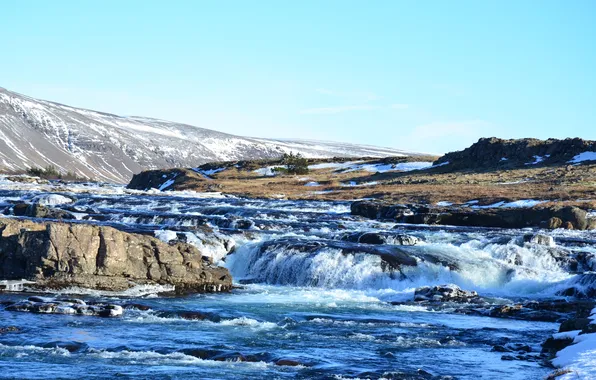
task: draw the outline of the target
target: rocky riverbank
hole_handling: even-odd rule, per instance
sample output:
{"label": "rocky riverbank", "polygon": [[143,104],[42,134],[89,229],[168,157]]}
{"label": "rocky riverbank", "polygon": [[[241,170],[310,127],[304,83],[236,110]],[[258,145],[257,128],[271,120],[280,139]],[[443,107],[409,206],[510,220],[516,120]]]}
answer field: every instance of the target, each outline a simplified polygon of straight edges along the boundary
{"label": "rocky riverbank", "polygon": [[451,207],[432,207],[420,205],[391,204],[386,202],[364,200],[351,203],[351,214],[368,218],[414,224],[448,225],[459,226],[482,227],[518,228],[535,227],[551,229],[561,228],[573,230],[587,230],[596,229],[596,219],[591,217],[586,210],[573,206],[556,206],[525,208],[473,208]]}
{"label": "rocky riverbank", "polygon": [[227,269],[210,264],[210,260],[204,257],[196,247],[182,242],[173,242],[169,244],[151,236],[124,232],[111,227],[53,222],[40,223],[27,220],[0,218],[0,279],[29,279],[36,282],[36,286],[42,288],[65,288],[76,286],[85,288],[115,291],[121,291],[140,284],[173,285],[178,292],[217,292],[230,290],[232,286],[232,278]]}

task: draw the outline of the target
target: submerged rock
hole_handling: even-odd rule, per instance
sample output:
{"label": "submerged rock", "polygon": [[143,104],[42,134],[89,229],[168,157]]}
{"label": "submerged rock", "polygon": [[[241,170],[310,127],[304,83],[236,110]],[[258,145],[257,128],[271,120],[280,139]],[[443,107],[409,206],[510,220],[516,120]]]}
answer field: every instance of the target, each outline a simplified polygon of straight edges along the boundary
{"label": "submerged rock", "polygon": [[21,329],[15,326],[9,326],[5,327],[0,327],[0,334],[11,333],[20,332],[21,330]]}
{"label": "submerged rock", "polygon": [[166,284],[175,285],[176,291],[187,292],[216,292],[229,290],[232,286],[231,276],[227,269],[210,265],[203,261],[201,252],[194,246],[183,243],[168,244],[150,236],[123,232],[111,227],[61,223],[38,223],[9,219],[0,219],[0,278],[9,279],[27,278],[36,281],[38,287],[60,288],[75,286],[94,289],[121,291],[138,284]]}
{"label": "submerged rock", "polygon": [[117,317],[123,315],[123,309],[120,305],[99,303],[93,304],[87,304],[81,300],[71,301],[73,300],[61,300],[49,298],[31,297],[29,299],[15,303],[5,308],[6,311],[25,312],[51,314],[64,314],[90,316],[109,317]]}
{"label": "submerged rock", "polygon": [[553,237],[551,236],[546,235],[542,234],[535,234],[533,235],[525,235],[524,238],[525,241],[534,244],[541,245],[549,247],[555,247],[556,245]]}
{"label": "submerged rock", "polygon": [[443,285],[431,287],[427,286],[416,289],[414,295],[414,301],[419,302],[477,302],[481,300],[477,293],[478,292],[463,290],[457,286],[452,284],[447,285]]}

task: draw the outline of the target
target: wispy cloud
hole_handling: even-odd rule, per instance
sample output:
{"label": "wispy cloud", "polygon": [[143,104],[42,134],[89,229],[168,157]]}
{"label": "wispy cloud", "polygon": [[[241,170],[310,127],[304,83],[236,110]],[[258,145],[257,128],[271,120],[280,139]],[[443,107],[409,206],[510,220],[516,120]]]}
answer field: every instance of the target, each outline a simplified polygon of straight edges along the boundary
{"label": "wispy cloud", "polygon": [[402,110],[410,108],[410,105],[401,103],[398,103],[390,105],[390,108],[393,109]]}
{"label": "wispy cloud", "polygon": [[320,94],[335,97],[357,99],[365,102],[378,100],[382,97],[373,92],[367,91],[338,91],[325,88],[319,88],[314,91]]}
{"label": "wispy cloud", "polygon": [[435,122],[417,126],[412,130],[411,137],[419,139],[430,139],[444,137],[460,137],[473,138],[477,136],[482,136],[486,134],[487,130],[491,130],[494,126],[489,122],[482,120],[467,120],[469,121],[445,122]]}
{"label": "wispy cloud", "polygon": [[374,105],[351,105],[349,106],[344,106],[322,107],[305,109],[301,111],[301,114],[334,114],[353,111],[367,111],[374,110],[382,108]]}
{"label": "wispy cloud", "polygon": [[404,110],[409,108],[409,105],[405,104],[379,105],[361,104],[359,105],[336,106],[326,107],[320,107],[305,109],[300,112],[302,114],[336,114],[345,112],[358,111],[363,111],[386,110]]}

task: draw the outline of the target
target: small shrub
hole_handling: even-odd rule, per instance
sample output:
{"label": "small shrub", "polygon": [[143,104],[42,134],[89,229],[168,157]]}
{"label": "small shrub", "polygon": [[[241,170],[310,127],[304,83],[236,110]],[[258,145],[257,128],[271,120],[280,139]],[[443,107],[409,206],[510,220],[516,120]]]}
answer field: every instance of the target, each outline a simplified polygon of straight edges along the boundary
{"label": "small shrub", "polygon": [[84,178],[80,177],[73,172],[68,171],[66,174],[62,174],[54,165],[48,165],[45,169],[36,167],[29,168],[27,171],[27,175],[39,177],[45,179],[53,179],[74,180],[80,180]]}
{"label": "small shrub", "polygon": [[309,172],[307,159],[303,157],[300,153],[296,154],[290,152],[289,154],[285,153],[282,159],[282,162],[285,166],[286,172],[289,174],[306,174]]}

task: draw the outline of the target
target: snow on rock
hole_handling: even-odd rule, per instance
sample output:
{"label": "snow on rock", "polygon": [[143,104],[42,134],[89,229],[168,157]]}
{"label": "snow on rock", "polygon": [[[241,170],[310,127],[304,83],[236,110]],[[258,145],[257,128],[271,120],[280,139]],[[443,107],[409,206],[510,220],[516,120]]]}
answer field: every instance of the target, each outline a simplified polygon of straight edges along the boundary
{"label": "snow on rock", "polygon": [[256,173],[263,176],[275,176],[276,174],[276,173],[274,169],[277,166],[269,166],[267,167],[266,167],[255,170],[253,171]]}
{"label": "snow on rock", "polygon": [[160,186],[158,190],[161,191],[163,191],[169,187],[173,184],[174,184],[175,180],[173,179],[169,179]]}
{"label": "snow on rock", "polygon": [[581,163],[587,161],[596,161],[596,152],[591,151],[588,151],[581,153],[573,157],[574,158],[568,162],[570,163],[576,164]]}
{"label": "snow on rock", "polygon": [[[530,200],[520,200],[511,202],[507,202],[503,201],[499,202],[489,205],[480,206],[476,205],[470,206],[477,209],[498,208],[530,208],[547,201],[543,201],[528,199]],[[472,204],[470,201],[466,204]]]}
{"label": "snow on rock", "polygon": [[538,164],[542,162],[547,158],[551,156],[550,155],[540,156],[536,156],[538,155],[534,156],[534,160],[533,162],[525,163],[525,165],[534,165]]}
{"label": "snow on rock", "polygon": [[452,206],[453,204],[452,202],[442,201],[438,202],[437,201],[436,205],[441,207],[445,207]]}
{"label": "snow on rock", "polygon": [[313,170],[328,169],[340,170],[345,172],[360,171],[366,171],[375,173],[377,172],[382,173],[390,171],[407,171],[420,170],[432,167],[432,162],[407,162],[394,164],[372,163],[362,163],[362,161],[351,161],[353,162],[333,163],[325,163],[309,165],[309,169]]}
{"label": "snow on rock", "polygon": [[[570,371],[570,372],[558,377],[557,380],[588,379],[596,379],[596,332],[587,334],[575,335],[573,343],[557,353],[556,358],[552,360],[552,364],[557,367]],[[593,322],[596,317],[596,309],[594,309],[590,318]],[[573,332],[568,332],[572,335]]]}
{"label": "snow on rock", "polygon": [[320,186],[322,185],[318,182],[312,181],[307,183],[303,186],[315,187]]}
{"label": "snow on rock", "polygon": [[345,162],[339,163],[335,162],[314,164],[313,165],[309,165],[309,169],[311,170],[332,169],[336,170],[345,169],[349,169],[363,161],[352,161],[350,162]]}
{"label": "snow on rock", "polygon": [[207,176],[211,176],[227,169],[224,167],[220,168],[212,169],[207,170],[194,169],[192,169],[202,174]]}
{"label": "snow on rock", "polygon": [[34,203],[46,206],[53,206],[71,203],[73,202],[73,199],[59,194],[46,194],[44,195],[37,196],[32,199],[32,203]]}

